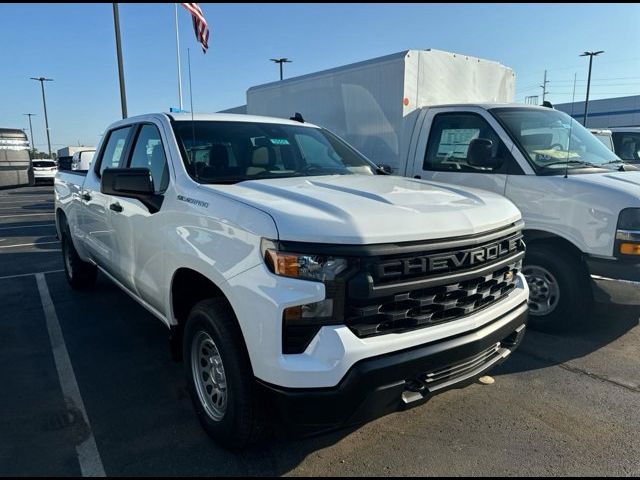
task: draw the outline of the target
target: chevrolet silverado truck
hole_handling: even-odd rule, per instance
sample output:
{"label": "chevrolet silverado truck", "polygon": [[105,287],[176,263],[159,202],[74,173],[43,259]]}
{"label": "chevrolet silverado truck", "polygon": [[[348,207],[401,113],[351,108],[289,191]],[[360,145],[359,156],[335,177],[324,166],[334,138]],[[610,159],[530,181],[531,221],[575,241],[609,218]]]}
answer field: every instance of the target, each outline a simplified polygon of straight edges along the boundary
{"label": "chevrolet silverado truck", "polygon": [[527,320],[528,288],[520,269],[524,251],[521,215],[511,202],[495,193],[388,175],[331,132],[304,122],[246,115],[149,114],[118,121],[107,129],[87,172],[59,171],[55,181],[55,212],[67,280],[73,289],[92,288],[99,270],[168,327],[170,351],[183,363],[195,410],[206,432],[226,447],[241,448],[262,438],[278,424],[295,431],[316,432],[364,422],[397,409],[419,405],[438,392],[468,384],[507,358],[522,340]]}

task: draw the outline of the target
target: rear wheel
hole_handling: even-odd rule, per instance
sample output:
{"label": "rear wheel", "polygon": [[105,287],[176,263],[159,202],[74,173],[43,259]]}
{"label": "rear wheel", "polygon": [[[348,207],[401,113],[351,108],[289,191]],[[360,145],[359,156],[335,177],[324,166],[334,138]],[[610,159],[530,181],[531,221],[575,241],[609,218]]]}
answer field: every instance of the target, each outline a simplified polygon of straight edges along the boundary
{"label": "rear wheel", "polygon": [[95,284],[97,276],[97,267],[90,263],[83,261],[79,256],[70,237],[70,233],[68,229],[63,232],[61,242],[65,274],[67,281],[72,288],[78,290],[84,290],[92,288]]}
{"label": "rear wheel", "polygon": [[534,245],[528,247],[522,272],[526,278],[530,290],[529,303],[529,326],[534,329],[546,331],[554,331],[568,329],[580,323],[588,313],[592,300],[591,290],[585,270],[581,262],[567,250],[551,245]]}
{"label": "rear wheel", "polygon": [[262,406],[258,403],[251,366],[241,334],[231,307],[223,299],[210,299],[199,302],[191,311],[186,324],[183,337],[184,365],[188,387],[198,417],[205,431],[220,444],[226,447],[236,449],[243,448],[262,439],[267,433]]}

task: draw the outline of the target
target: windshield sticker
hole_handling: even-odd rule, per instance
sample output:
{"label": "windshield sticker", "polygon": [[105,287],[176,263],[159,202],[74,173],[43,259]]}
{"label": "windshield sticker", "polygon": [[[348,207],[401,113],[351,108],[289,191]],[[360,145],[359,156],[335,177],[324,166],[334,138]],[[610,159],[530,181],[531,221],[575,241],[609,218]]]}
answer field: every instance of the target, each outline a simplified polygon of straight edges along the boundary
{"label": "windshield sticker", "polygon": [[275,138],[271,138],[270,140],[272,144],[277,145],[290,145],[289,141],[286,139]]}

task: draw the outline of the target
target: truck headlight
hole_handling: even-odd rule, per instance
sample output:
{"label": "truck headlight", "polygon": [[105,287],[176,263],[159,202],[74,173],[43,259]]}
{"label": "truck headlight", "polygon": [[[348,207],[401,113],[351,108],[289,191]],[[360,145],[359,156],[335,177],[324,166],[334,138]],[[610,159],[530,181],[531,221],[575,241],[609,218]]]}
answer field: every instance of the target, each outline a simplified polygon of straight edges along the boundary
{"label": "truck headlight", "polygon": [[344,258],[322,255],[301,254],[278,251],[274,242],[263,238],[262,243],[262,249],[265,262],[268,268],[277,275],[308,280],[323,282],[335,280],[337,276],[348,268],[348,261]]}
{"label": "truck headlight", "polygon": [[619,216],[616,234],[616,254],[620,254],[626,256],[640,256],[640,208],[628,208],[622,210]]}
{"label": "truck headlight", "polygon": [[305,280],[321,282],[325,285],[325,299],[318,302],[290,307],[285,309],[283,313],[283,353],[288,354],[302,353],[323,325],[338,325],[343,323],[343,317],[345,290],[345,278],[350,266],[350,259],[328,255],[319,255],[279,251],[275,240],[263,239],[261,243],[262,254],[267,268],[276,275]]}

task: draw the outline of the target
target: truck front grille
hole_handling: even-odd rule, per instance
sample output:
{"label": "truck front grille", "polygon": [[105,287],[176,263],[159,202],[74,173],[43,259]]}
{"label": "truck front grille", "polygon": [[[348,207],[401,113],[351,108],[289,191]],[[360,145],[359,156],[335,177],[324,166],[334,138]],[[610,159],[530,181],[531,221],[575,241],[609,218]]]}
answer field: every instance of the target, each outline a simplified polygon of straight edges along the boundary
{"label": "truck front grille", "polygon": [[346,323],[357,336],[364,337],[394,332],[396,333],[446,322],[469,315],[499,301],[516,287],[516,274],[521,270],[521,262],[517,261],[490,273],[467,280],[434,287],[407,291],[360,305],[352,304],[347,308]]}
{"label": "truck front grille", "polygon": [[398,254],[374,256],[362,259],[361,271],[348,282],[344,322],[359,338],[392,333],[400,333],[414,329],[423,328],[466,317],[500,301],[516,288],[517,276],[521,269],[524,247],[521,231],[513,228],[509,231],[489,238],[481,237],[466,242],[456,249],[429,249],[428,245],[409,254]]}

